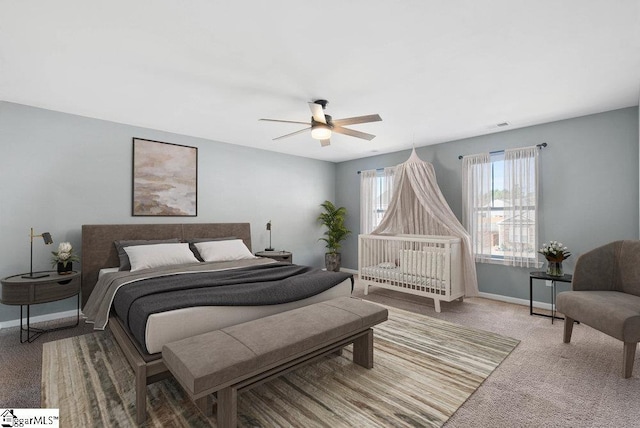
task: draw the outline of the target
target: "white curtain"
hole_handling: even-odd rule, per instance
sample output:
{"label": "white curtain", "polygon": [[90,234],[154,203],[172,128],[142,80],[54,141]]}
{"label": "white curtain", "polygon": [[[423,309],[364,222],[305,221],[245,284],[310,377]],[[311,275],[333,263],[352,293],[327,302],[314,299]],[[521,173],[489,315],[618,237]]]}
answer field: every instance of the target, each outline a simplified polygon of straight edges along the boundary
{"label": "white curtain", "polygon": [[537,247],[538,165],[539,149],[535,146],[523,148],[504,150],[504,188],[497,188],[493,174],[502,174],[491,169],[498,166],[493,163],[489,153],[465,156],[463,160],[462,172],[463,182],[463,224],[471,236],[474,257],[477,262],[494,263],[522,267],[540,267],[536,252]]}
{"label": "white curtain", "polygon": [[389,168],[385,168],[381,173],[376,170],[361,171],[360,200],[360,233],[364,234],[368,234],[376,228],[385,213],[392,195],[393,187],[394,167]]}
{"label": "white curtain", "polygon": [[462,172],[463,200],[463,224],[470,235],[474,257],[476,262],[487,262],[491,260],[492,232],[491,234],[492,221],[491,203],[492,187],[491,162],[489,153],[483,153],[463,157]]}
{"label": "white curtain", "polygon": [[510,242],[504,251],[504,263],[512,266],[527,267],[540,267],[536,252],[538,247],[537,234],[538,206],[538,197],[539,149],[535,146],[522,148],[505,150],[505,174],[504,179],[506,192],[504,212],[504,222],[505,237]]}

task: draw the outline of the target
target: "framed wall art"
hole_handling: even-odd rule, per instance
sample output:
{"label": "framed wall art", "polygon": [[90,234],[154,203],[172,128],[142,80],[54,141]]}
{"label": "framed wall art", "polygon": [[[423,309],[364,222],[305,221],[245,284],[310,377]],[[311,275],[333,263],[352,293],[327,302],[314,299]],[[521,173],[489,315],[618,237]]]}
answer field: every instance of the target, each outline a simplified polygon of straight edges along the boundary
{"label": "framed wall art", "polygon": [[132,216],[197,216],[197,148],[137,138],[133,138],[133,175]]}

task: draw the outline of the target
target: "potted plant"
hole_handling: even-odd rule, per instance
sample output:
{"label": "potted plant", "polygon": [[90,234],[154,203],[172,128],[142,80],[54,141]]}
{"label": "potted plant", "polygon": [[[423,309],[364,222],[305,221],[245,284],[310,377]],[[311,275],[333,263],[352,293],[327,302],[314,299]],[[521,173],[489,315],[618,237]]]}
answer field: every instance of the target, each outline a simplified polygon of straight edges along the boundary
{"label": "potted plant", "polygon": [[58,247],[58,251],[52,252],[52,266],[55,267],[57,266],[57,272],[60,274],[68,274],[72,272],[72,262],[79,261],[78,255],[73,254],[73,248],[70,242],[61,242]]}
{"label": "potted plant", "polygon": [[341,242],[345,240],[351,231],[346,228],[344,224],[347,213],[346,207],[337,207],[328,200],[321,204],[324,210],[318,217],[318,221],[328,229],[323,233],[326,236],[318,239],[325,241],[328,250],[325,255],[325,264],[327,271],[339,271],[341,263],[341,255],[339,251],[341,247]]}

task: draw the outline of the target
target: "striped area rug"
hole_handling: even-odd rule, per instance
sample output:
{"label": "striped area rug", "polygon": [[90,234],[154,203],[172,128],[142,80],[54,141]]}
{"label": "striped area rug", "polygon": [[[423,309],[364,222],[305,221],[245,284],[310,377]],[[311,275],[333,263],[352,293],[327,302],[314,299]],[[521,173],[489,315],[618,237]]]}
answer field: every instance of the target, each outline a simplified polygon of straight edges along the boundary
{"label": "striped area rug", "polygon": [[[389,320],[374,329],[374,369],[368,370],[351,362],[351,347],[347,347],[341,356],[332,355],[239,395],[238,426],[253,427],[374,427],[378,426],[441,427],[518,344],[517,340],[389,307]],[[133,373],[110,333],[105,331],[47,343],[43,345],[42,406],[50,408],[60,408],[60,426],[135,426],[134,391]],[[171,379],[148,385],[147,426],[165,427],[170,426],[199,427],[216,426],[215,416],[208,418],[201,414],[185,395],[178,384]]]}

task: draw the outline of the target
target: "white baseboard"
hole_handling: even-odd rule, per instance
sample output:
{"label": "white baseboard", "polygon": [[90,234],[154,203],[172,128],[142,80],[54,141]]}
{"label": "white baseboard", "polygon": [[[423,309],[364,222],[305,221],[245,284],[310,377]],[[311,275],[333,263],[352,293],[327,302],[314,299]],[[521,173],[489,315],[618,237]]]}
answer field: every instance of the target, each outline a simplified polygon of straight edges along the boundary
{"label": "white baseboard", "polygon": [[[479,292],[479,297],[481,297],[493,300],[501,301],[509,303],[517,304],[525,306],[529,306],[530,303],[528,299],[523,299],[500,295],[492,294],[491,293]],[[541,309],[551,310],[551,304],[537,301],[533,301],[533,307]]]}
{"label": "white baseboard", "polygon": [[[30,317],[30,324],[49,321],[54,320],[76,316],[77,311],[75,309],[67,311],[42,315]],[[7,328],[20,326],[20,319],[14,319],[16,320],[11,320],[0,322],[0,330]],[[23,323],[26,323],[26,319],[24,319]]]}

